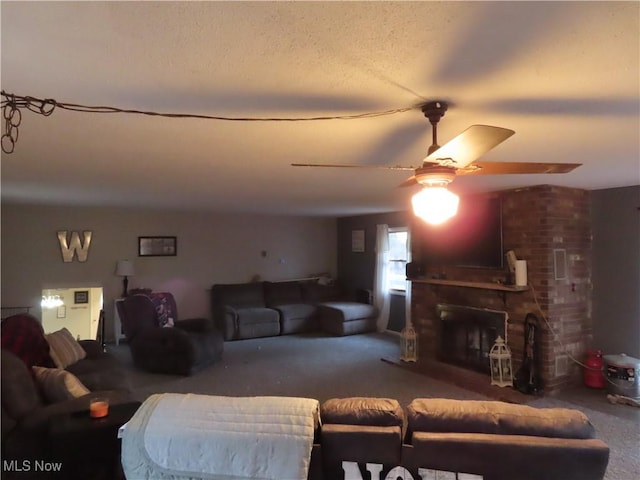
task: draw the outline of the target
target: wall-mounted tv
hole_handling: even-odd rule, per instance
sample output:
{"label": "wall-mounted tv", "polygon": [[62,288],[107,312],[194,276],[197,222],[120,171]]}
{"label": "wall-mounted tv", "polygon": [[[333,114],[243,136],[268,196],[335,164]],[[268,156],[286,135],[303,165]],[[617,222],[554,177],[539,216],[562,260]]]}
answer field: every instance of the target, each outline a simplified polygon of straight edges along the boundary
{"label": "wall-mounted tv", "polygon": [[457,215],[440,226],[432,226],[421,220],[416,218],[413,225],[412,237],[414,260],[422,265],[428,271],[430,266],[457,266],[487,268],[502,268],[504,256],[502,238],[502,205],[501,198],[497,195],[470,195],[461,196]]}

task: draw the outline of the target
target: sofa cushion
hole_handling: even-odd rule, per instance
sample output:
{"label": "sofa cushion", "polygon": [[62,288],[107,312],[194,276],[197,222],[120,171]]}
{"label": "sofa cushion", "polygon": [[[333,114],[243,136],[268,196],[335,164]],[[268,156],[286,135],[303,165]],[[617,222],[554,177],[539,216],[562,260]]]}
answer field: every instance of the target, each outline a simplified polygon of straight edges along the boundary
{"label": "sofa cushion", "polygon": [[264,307],[259,307],[257,308],[239,308],[235,310],[237,317],[238,324],[254,324],[279,322],[279,315],[277,311],[273,309]]}
{"label": "sofa cushion", "polygon": [[49,403],[54,403],[84,396],[90,392],[75,375],[63,369],[53,368],[49,368],[34,366],[32,368],[35,374],[36,382]]}
{"label": "sofa cushion", "polygon": [[275,306],[287,304],[299,304],[303,302],[302,297],[302,288],[300,282],[294,281],[288,281],[286,282],[264,282],[264,289],[265,301],[267,306]]}
{"label": "sofa cushion", "polygon": [[299,304],[285,304],[273,307],[280,313],[281,319],[284,322],[295,319],[306,319],[315,317],[317,311],[317,307],[313,305],[301,303]]}
{"label": "sofa cushion", "polygon": [[349,397],[347,398],[336,398],[330,399],[324,402],[321,407],[321,419],[324,424],[367,425],[370,426],[398,426],[402,427],[404,420],[404,416],[402,408],[397,400],[388,398],[364,397]]}
{"label": "sofa cushion", "polygon": [[323,316],[331,316],[338,317],[341,321],[346,322],[359,319],[376,317],[377,312],[376,307],[368,304],[353,302],[322,302],[319,306]]}
{"label": "sofa cushion", "polygon": [[242,307],[265,307],[263,288],[263,284],[258,282],[253,283],[239,284],[217,284],[212,287],[212,293],[214,304],[221,306]]}
{"label": "sofa cushion", "polygon": [[524,435],[544,437],[586,439],[594,437],[595,431],[585,414],[577,410],[560,408],[537,408],[497,401],[482,401],[439,399],[414,399],[407,408],[408,430],[414,432],[480,433],[514,435]]}
{"label": "sofa cushion", "polygon": [[308,281],[306,282],[301,282],[301,288],[303,300],[306,302],[314,303],[330,301],[336,301],[341,299],[343,295],[341,289],[335,285],[322,285],[314,280],[314,282]]}
{"label": "sofa cushion", "polygon": [[237,316],[237,338],[240,339],[280,335],[280,324],[279,313],[274,309],[263,307],[265,308],[243,308],[236,310]]}
{"label": "sofa cushion", "polygon": [[129,377],[125,370],[111,354],[107,353],[103,353],[96,357],[86,358],[66,368],[66,370],[75,375],[90,391],[105,390],[130,390]]}
{"label": "sofa cushion", "polygon": [[46,335],[45,337],[50,347],[50,354],[56,366],[63,369],[86,357],[86,352],[74,338],[67,328],[63,328],[60,330]]}
{"label": "sofa cushion", "polygon": [[14,419],[19,420],[37,408],[42,406],[44,403],[39,395],[31,374],[24,362],[10,351],[3,348],[1,354],[1,394],[2,408],[6,415]]}

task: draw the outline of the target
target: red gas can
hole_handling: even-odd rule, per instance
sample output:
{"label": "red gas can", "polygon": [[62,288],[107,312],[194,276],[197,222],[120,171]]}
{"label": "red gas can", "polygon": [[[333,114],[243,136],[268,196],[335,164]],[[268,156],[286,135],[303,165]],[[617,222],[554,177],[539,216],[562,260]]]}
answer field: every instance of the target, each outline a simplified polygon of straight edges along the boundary
{"label": "red gas can", "polygon": [[605,388],[605,381],[603,369],[603,352],[600,350],[593,349],[587,351],[587,357],[585,361],[584,378],[584,382],[586,386],[600,389]]}

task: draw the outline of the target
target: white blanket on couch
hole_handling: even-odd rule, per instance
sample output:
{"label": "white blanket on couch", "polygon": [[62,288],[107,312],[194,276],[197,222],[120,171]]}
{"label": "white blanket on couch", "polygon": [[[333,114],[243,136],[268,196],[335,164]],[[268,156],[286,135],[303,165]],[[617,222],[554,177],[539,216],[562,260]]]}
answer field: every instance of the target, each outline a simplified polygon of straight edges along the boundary
{"label": "white blanket on couch", "polygon": [[314,399],[283,397],[227,397],[187,394],[163,394],[150,396],[129,422],[123,433],[122,448],[122,464],[127,478],[180,479],[188,478],[226,480],[252,479],[271,480],[303,480],[307,478],[314,433],[319,414],[319,402]]}

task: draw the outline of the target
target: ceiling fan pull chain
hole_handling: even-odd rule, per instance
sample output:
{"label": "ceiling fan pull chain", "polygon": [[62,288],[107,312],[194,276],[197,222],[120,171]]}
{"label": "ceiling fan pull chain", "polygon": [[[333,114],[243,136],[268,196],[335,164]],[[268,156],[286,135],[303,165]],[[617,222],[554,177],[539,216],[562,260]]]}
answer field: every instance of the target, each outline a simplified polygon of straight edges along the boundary
{"label": "ceiling fan pull chain", "polygon": [[0,140],[2,151],[7,154],[9,154],[13,152],[18,139],[19,132],[18,127],[21,122],[21,113],[16,104],[15,96],[11,95],[9,100],[5,104],[3,110],[3,117],[5,121],[5,131]]}

